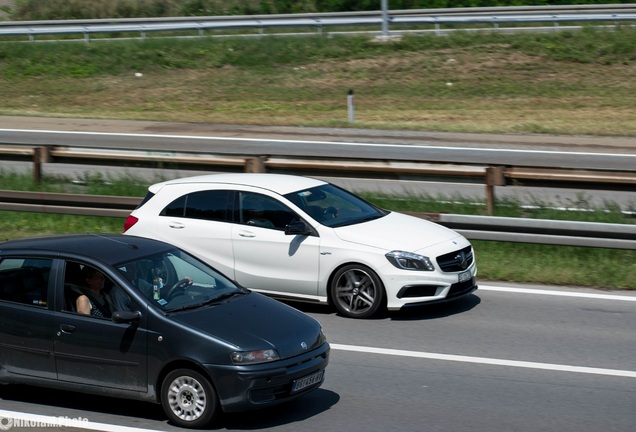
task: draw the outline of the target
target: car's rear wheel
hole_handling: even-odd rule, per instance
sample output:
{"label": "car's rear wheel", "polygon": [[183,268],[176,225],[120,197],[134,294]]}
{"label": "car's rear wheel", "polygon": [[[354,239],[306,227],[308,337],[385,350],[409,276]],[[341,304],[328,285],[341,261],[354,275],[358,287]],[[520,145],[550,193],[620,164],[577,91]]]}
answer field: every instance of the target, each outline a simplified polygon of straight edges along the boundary
{"label": "car's rear wheel", "polygon": [[179,426],[190,428],[203,428],[211,423],[219,410],[218,398],[209,380],[199,373],[188,369],[178,369],[171,372],[165,377],[161,389],[161,401],[163,408],[170,420]]}
{"label": "car's rear wheel", "polygon": [[353,318],[368,318],[374,315],[385,303],[385,291],[382,283],[378,276],[369,268],[362,265],[351,264],[341,268],[335,273],[330,286],[331,296],[332,301],[339,313],[345,316]]}

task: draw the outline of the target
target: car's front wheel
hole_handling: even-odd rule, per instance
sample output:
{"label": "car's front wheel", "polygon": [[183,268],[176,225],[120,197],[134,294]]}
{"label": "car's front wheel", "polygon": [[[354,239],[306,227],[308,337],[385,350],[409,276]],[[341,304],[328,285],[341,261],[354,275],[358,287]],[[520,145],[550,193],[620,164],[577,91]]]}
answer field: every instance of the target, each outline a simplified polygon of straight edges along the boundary
{"label": "car's front wheel", "polygon": [[190,428],[202,428],[210,424],[219,410],[218,398],[209,380],[197,372],[189,369],[178,369],[169,373],[164,380],[161,389],[161,401],[163,408],[170,420],[179,426]]}
{"label": "car's front wheel", "polygon": [[375,314],[385,304],[385,291],[382,283],[378,276],[369,268],[363,265],[351,264],[341,268],[335,273],[330,286],[331,298],[334,305],[340,314],[353,318],[368,318]]}

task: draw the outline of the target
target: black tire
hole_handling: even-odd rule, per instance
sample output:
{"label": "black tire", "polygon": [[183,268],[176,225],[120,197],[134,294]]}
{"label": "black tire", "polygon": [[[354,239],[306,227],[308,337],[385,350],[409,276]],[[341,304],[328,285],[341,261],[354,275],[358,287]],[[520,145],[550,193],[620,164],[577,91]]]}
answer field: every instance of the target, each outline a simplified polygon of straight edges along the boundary
{"label": "black tire", "polygon": [[369,268],[363,265],[350,264],[339,269],[334,275],[331,282],[330,291],[332,301],[339,313],[347,317],[364,319],[372,316],[378,312],[381,307],[384,307],[385,301],[385,291],[382,283],[378,276]]}
{"label": "black tire", "polygon": [[188,369],[178,369],[169,373],[163,381],[161,388],[161,404],[166,414],[172,422],[181,427],[192,428],[203,428],[210,424],[218,414],[219,408],[218,398],[209,380],[199,373]]}

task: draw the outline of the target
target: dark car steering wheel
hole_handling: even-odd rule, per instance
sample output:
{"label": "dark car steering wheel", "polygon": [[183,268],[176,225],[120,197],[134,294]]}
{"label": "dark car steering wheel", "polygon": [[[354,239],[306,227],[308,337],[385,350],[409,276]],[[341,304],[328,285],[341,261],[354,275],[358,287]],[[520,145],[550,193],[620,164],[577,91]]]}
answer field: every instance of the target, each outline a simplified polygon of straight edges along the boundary
{"label": "dark car steering wheel", "polygon": [[185,288],[193,283],[191,279],[185,278],[180,280],[177,283],[171,287],[166,296],[168,300],[172,299],[177,293],[178,292],[185,289]]}

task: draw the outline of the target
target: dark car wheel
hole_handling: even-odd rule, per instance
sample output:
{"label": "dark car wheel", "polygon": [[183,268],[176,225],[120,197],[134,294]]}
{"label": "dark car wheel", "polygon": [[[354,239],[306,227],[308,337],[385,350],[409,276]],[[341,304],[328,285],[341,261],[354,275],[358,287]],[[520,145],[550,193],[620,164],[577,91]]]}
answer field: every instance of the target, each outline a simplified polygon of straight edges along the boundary
{"label": "dark car wheel", "polygon": [[339,313],[345,316],[353,318],[368,318],[375,314],[385,302],[385,294],[383,284],[375,273],[368,267],[361,265],[347,265],[338,270],[334,275],[330,286],[331,298],[335,306]]}
{"label": "dark car wheel", "polygon": [[211,423],[218,411],[218,399],[212,386],[206,378],[193,370],[183,369],[178,369],[166,375],[161,388],[161,401],[163,408],[170,420],[179,426],[190,428],[202,428]]}

